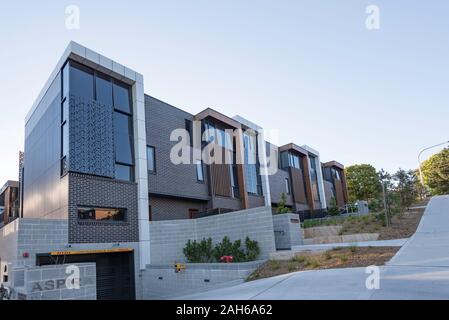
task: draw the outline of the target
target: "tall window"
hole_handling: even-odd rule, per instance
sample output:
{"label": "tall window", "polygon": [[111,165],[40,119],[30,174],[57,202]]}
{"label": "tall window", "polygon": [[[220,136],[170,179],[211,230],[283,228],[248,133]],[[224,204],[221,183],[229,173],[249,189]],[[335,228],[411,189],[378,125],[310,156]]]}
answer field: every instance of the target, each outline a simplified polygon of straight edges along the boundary
{"label": "tall window", "polygon": [[68,165],[69,143],[69,124],[68,120],[69,116],[69,99],[68,95],[69,91],[69,84],[70,80],[69,75],[70,64],[68,62],[62,69],[61,85],[62,89],[61,98],[61,136],[60,167],[60,174],[61,176],[65,175],[68,171]]}
{"label": "tall window", "polygon": [[204,182],[204,178],[203,165],[202,161],[198,160],[196,164],[196,167],[197,181],[202,182]]}
{"label": "tall window", "polygon": [[286,194],[291,194],[290,183],[290,182],[288,178],[285,178],[285,186]]}
{"label": "tall window", "polygon": [[247,192],[254,194],[260,195],[262,194],[261,181],[259,173],[259,167],[257,159],[257,145],[256,136],[249,134],[245,132],[243,135],[244,145],[244,150],[245,172],[245,181]]}
{"label": "tall window", "polygon": [[318,183],[317,164],[317,158],[313,156],[310,156],[310,172],[312,188],[312,195],[314,200],[316,201],[320,201],[320,197],[318,187]]}
{"label": "tall window", "polygon": [[151,146],[147,146],[147,167],[148,171],[153,172],[157,171],[156,170],[155,153],[155,148]]}

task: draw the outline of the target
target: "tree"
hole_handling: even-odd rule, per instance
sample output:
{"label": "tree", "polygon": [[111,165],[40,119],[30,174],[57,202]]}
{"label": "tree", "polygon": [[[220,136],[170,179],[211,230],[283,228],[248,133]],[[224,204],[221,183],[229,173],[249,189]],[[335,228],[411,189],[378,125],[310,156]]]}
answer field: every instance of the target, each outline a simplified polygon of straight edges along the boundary
{"label": "tree", "polygon": [[281,214],[291,212],[289,208],[287,207],[286,206],[287,198],[286,200],[286,195],[285,193],[281,193],[281,197],[277,207],[276,212],[277,214]]}
{"label": "tree", "polygon": [[417,191],[416,186],[417,178],[412,170],[406,171],[400,168],[393,176],[393,178],[396,183],[395,191],[396,191],[399,197],[399,205],[404,208],[410,206],[416,199],[417,195]]}
{"label": "tree", "polygon": [[362,164],[358,165],[354,165],[346,167],[346,177],[348,189],[350,195],[351,201],[364,200],[368,200],[378,198],[380,194],[381,190],[381,186],[378,175],[375,168],[368,164]]}
{"label": "tree", "polygon": [[424,161],[422,167],[422,171],[424,179],[424,183],[429,187],[432,194],[437,195],[449,194],[449,148],[445,148],[440,152],[431,156],[428,160]]}

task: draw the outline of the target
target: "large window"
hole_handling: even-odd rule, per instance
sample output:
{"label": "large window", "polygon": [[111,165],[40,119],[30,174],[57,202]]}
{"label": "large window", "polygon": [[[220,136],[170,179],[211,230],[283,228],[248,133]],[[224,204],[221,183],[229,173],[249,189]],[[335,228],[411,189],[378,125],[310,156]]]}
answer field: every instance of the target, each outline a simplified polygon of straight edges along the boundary
{"label": "large window", "polygon": [[114,83],[113,91],[114,101],[114,106],[116,110],[119,110],[125,113],[131,114],[130,92],[129,87],[129,86],[115,82]]}
{"label": "large window", "polygon": [[80,207],[78,210],[78,220],[82,220],[117,221],[125,221],[126,217],[126,209],[119,209],[103,208],[99,208]]}
{"label": "large window", "polygon": [[70,62],[70,93],[76,96],[83,97],[93,100],[94,98],[94,73],[91,69],[79,64],[74,62]]}
{"label": "large window", "polygon": [[96,100],[101,104],[103,104],[108,106],[112,106],[113,104],[113,86],[110,78],[100,74],[97,74],[96,79]]}
{"label": "large window", "polygon": [[155,148],[151,146],[147,146],[147,167],[148,171],[152,172],[156,172],[156,168],[155,153]]}
{"label": "large window", "polygon": [[318,188],[318,180],[317,165],[317,161],[316,157],[312,156],[310,156],[310,172],[312,188],[312,195],[314,200],[316,201],[320,201],[320,196]]}

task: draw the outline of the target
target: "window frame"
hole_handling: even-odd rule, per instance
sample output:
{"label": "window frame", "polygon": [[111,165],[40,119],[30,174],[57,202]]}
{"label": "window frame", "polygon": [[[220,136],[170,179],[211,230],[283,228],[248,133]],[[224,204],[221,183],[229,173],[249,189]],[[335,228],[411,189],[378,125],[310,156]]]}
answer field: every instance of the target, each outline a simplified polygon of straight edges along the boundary
{"label": "window frame", "polygon": [[286,193],[287,195],[291,195],[291,189],[290,180],[289,178],[285,178],[285,185]]}
{"label": "window frame", "polygon": [[[156,148],[154,146],[148,145],[147,146],[146,150],[147,162],[147,171],[150,173],[155,174],[157,173],[156,164]],[[153,151],[153,168],[151,171],[148,165],[149,164],[148,153],[148,149],[152,149]]]}
{"label": "window frame", "polygon": [[[99,223],[124,223],[128,222],[128,209],[126,208],[116,208],[100,206],[88,206],[81,205],[77,206],[77,220],[78,222]],[[84,219],[80,218],[80,209],[92,210],[96,211],[97,210],[113,210],[124,211],[122,212],[123,216],[123,219],[117,220],[112,219],[112,220],[108,219],[104,220],[98,219],[90,219],[88,218]]]}

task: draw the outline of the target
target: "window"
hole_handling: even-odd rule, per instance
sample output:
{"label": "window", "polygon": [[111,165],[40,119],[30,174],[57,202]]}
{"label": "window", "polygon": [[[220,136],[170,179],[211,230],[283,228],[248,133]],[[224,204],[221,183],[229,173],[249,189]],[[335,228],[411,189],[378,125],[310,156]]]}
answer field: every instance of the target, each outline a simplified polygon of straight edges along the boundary
{"label": "window", "polygon": [[62,71],[62,95],[61,99],[67,98],[69,93],[69,72],[70,66],[68,62],[64,67]]}
{"label": "window", "polygon": [[133,167],[128,165],[118,164],[116,162],[115,169],[115,178],[119,180],[128,181],[134,181],[133,168]]}
{"label": "window", "polygon": [[128,85],[122,84],[117,81],[114,81],[113,90],[114,104],[114,108],[121,111],[126,113],[131,114],[130,92],[129,87]]}
{"label": "window", "polygon": [[120,134],[115,133],[115,138],[116,159],[116,163],[117,162],[125,164],[132,165],[133,163],[132,140],[132,136],[128,135]]}
{"label": "window", "polygon": [[78,220],[87,220],[108,221],[125,221],[126,209],[121,209],[99,208],[93,208],[80,207],[78,210]]}
{"label": "window", "polygon": [[285,186],[286,194],[290,194],[291,192],[290,187],[290,183],[288,178],[285,178]]}
{"label": "window", "polygon": [[150,146],[147,146],[147,163],[148,171],[153,172],[157,171],[156,170],[155,157],[155,148]]}
{"label": "window", "polygon": [[256,137],[247,133],[243,133],[244,149],[245,175],[246,188],[249,193],[259,195],[262,193],[261,182],[259,171],[259,166],[257,160],[257,148]]}
{"label": "window", "polygon": [[232,193],[234,198],[240,198],[240,191],[238,181],[237,167],[234,163],[233,165],[230,165],[231,175],[230,174],[231,178]]}
{"label": "window", "polygon": [[67,121],[68,120],[69,112],[69,100],[67,98],[63,101],[61,109],[61,122],[63,123]]}
{"label": "window", "polygon": [[62,128],[61,130],[62,134],[61,139],[62,139],[61,146],[61,157],[67,156],[68,155],[69,139],[68,124],[69,123],[65,122],[62,124]]}
{"label": "window", "polygon": [[69,78],[70,84],[70,93],[76,96],[80,97],[84,97],[93,100],[94,98],[94,72],[90,69],[74,62],[70,62],[70,74]]}
{"label": "window", "polygon": [[203,167],[203,163],[201,161],[197,161],[196,166],[197,181],[204,182],[204,176]]}
{"label": "window", "polygon": [[112,106],[113,104],[113,94],[112,83],[110,78],[100,74],[97,74],[96,79],[96,100],[101,104],[107,105],[108,106]]}

